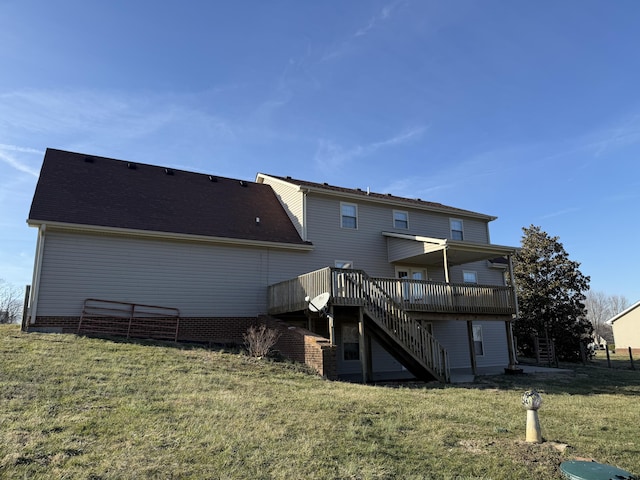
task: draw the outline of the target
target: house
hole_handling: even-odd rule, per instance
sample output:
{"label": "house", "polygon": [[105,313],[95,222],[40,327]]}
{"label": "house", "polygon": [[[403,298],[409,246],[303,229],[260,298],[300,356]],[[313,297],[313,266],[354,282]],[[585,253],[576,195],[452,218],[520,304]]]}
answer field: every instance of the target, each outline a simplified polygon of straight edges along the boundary
{"label": "house", "polygon": [[[261,321],[283,333],[277,346],[287,356],[309,363],[326,376],[365,381],[410,378],[450,380],[452,373],[493,373],[515,364],[511,324],[518,311],[513,286],[505,285],[505,273],[517,248],[490,244],[489,224],[495,217],[431,202],[259,173],[253,182],[50,149],[47,149],[27,223],[39,231],[25,330],[90,333],[115,333],[202,342],[238,343],[249,326]],[[316,298],[326,299],[326,307],[316,314],[310,306]]]}
{"label": "house", "polygon": [[640,301],[638,301],[606,322],[612,326],[613,331],[614,341],[616,349],[630,349],[640,352]]}

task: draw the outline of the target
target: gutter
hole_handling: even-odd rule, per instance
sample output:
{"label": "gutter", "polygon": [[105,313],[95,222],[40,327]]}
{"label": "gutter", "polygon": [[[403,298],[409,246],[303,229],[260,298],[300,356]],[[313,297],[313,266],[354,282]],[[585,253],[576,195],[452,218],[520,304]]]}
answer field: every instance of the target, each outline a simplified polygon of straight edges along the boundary
{"label": "gutter", "polygon": [[[314,247],[311,243],[299,244],[287,243],[224,237],[213,237],[209,236],[157,231],[151,231],[118,227],[112,227],[82,224],[78,224],[59,222],[47,222],[48,228],[57,230],[78,231],[86,233],[109,234],[117,234],[157,239],[170,240],[192,241],[205,243],[254,247],[304,251],[312,251]],[[46,222],[37,220],[29,219],[27,222],[29,226],[44,226]]]}

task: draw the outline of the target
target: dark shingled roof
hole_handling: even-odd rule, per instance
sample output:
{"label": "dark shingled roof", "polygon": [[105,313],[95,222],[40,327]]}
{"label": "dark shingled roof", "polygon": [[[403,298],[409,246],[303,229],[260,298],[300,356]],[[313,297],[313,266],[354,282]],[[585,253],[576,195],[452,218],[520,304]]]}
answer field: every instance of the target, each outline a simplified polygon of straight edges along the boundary
{"label": "dark shingled roof", "polygon": [[316,189],[342,194],[360,195],[364,198],[375,199],[386,201],[393,201],[403,203],[410,207],[433,209],[458,215],[467,215],[475,217],[483,217],[489,220],[494,220],[496,217],[454,207],[449,206],[435,202],[426,201],[421,199],[415,199],[388,194],[369,192],[359,189],[354,189],[330,185],[327,183],[317,183],[288,177],[266,174],[265,175],[302,187],[310,187]]}
{"label": "dark shingled roof", "polygon": [[29,215],[29,223],[59,222],[64,223],[216,237],[305,245],[270,186],[266,185],[149,165],[51,149],[47,149]]}

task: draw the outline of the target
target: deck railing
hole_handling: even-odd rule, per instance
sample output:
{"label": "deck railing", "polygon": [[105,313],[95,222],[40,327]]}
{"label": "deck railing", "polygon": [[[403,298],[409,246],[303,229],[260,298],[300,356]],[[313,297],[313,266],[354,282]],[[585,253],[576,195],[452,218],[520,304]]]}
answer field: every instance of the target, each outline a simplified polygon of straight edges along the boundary
{"label": "deck railing", "polygon": [[[407,279],[379,278],[372,278],[388,296],[401,305],[404,310],[437,313],[504,314],[515,314],[514,290],[509,287],[446,283]],[[361,272],[357,270],[349,270],[327,267],[270,286],[268,290],[269,300],[269,313],[276,314],[303,310],[308,307],[304,299],[307,295],[312,298],[324,292],[330,293],[333,305],[363,305],[363,299],[360,292],[345,282],[345,275]]]}

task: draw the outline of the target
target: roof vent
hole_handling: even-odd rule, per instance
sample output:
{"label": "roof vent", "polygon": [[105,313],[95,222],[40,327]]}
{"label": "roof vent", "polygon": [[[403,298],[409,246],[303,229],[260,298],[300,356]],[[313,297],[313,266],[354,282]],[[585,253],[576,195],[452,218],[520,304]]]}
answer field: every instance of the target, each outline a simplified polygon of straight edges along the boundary
{"label": "roof vent", "polygon": [[387,196],[391,197],[393,195],[391,193],[387,193]]}
{"label": "roof vent", "polygon": [[85,162],[88,163],[94,163],[94,157],[89,156],[85,156],[84,159]]}
{"label": "roof vent", "polygon": [[330,185],[326,182],[324,182],[323,185],[328,186]]}
{"label": "roof vent", "polygon": [[243,180],[240,180],[239,182],[242,187],[247,187],[247,182]]}
{"label": "roof vent", "polygon": [[291,180],[293,178],[291,176],[287,176],[286,178],[287,180]]}
{"label": "roof vent", "polygon": [[208,178],[210,182],[214,182],[214,183],[218,181],[218,178],[215,176],[209,175]]}
{"label": "roof vent", "polygon": [[174,175],[174,170],[169,168],[164,168],[164,173],[167,175]]}
{"label": "roof vent", "polygon": [[355,189],[359,192],[363,191],[360,189],[362,188],[360,188]]}
{"label": "roof vent", "polygon": [[127,168],[133,170],[137,169],[137,165],[134,163],[129,162],[128,164],[127,162]]}

